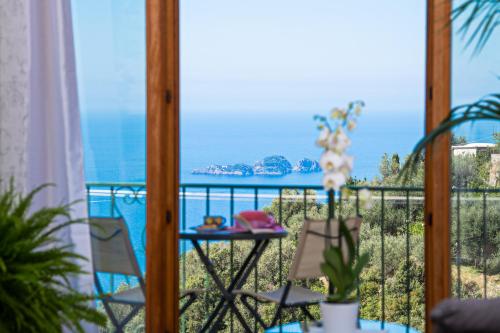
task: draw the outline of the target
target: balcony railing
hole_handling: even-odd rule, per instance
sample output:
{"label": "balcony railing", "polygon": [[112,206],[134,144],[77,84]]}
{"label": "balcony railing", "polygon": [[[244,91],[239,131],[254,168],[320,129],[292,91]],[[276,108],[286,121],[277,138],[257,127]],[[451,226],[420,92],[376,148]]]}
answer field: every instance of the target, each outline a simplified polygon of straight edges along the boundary
{"label": "balcony railing", "polygon": [[[263,291],[280,287],[285,281],[295,248],[297,232],[303,219],[361,215],[364,220],[360,238],[359,251],[368,251],[371,255],[370,264],[361,277],[361,286],[357,291],[361,306],[361,317],[382,329],[391,323],[399,323],[401,332],[424,329],[424,276],[423,189],[411,187],[349,187],[349,194],[325,192],[320,186],[182,184],[180,188],[180,228],[185,229],[201,223],[204,215],[224,215],[232,225],[232,216],[239,211],[250,209],[264,209],[274,214],[277,221],[290,231],[287,239],[274,241],[263,256],[245,288]],[[500,189],[454,189],[452,198],[453,202],[452,241],[454,294],[459,297],[483,297],[500,295],[500,279],[498,279],[499,251]],[[145,266],[145,184],[120,184],[89,183],[87,187],[89,202],[89,215],[94,216],[123,216],[131,230],[132,242],[143,271]],[[218,295],[211,286],[212,282],[187,242],[180,241],[180,289],[201,288],[207,291],[197,302],[192,305],[181,319],[182,332],[194,332],[198,330],[216,302]],[[248,248],[243,242],[216,242],[204,244],[207,252],[227,283],[239,267],[241,258]],[[239,325],[229,313],[221,327],[226,331],[239,332]],[[362,207],[359,194],[362,189],[370,189],[373,203],[371,207]],[[304,320],[301,314],[284,312],[281,324]],[[325,280],[303,281],[309,287],[326,292]],[[109,287],[113,289],[128,281],[111,277]],[[269,305],[254,305],[264,316],[271,311]],[[314,314],[319,315],[319,309],[313,309]]]}

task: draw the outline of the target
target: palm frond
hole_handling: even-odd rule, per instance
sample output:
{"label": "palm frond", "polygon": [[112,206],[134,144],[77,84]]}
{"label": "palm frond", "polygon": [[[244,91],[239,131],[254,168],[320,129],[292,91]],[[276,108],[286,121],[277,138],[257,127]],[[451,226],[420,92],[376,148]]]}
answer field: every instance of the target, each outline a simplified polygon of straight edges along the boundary
{"label": "palm frond", "polygon": [[452,20],[455,21],[462,18],[464,19],[457,31],[464,39],[467,39],[465,47],[468,47],[474,43],[476,43],[474,50],[475,54],[479,53],[485,46],[495,30],[500,24],[500,0],[462,0],[458,6],[452,11]]}
{"label": "palm frond", "polygon": [[445,133],[458,126],[468,122],[472,122],[484,120],[489,120],[500,121],[500,94],[491,94],[471,104],[460,105],[452,109],[449,116],[437,127],[421,139],[414,148],[413,151],[403,166],[399,175],[399,179],[406,183],[410,177],[416,170],[422,159],[422,155],[427,145],[433,142],[436,138]]}

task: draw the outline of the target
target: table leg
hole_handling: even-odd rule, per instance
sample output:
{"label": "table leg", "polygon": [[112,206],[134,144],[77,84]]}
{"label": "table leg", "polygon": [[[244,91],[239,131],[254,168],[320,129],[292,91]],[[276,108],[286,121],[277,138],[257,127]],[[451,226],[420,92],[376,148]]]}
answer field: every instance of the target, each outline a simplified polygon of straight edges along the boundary
{"label": "table leg", "polygon": [[[253,261],[240,269],[242,275],[236,279],[234,279],[228,291],[232,293],[233,290],[242,288],[252,270],[254,269],[258,262],[261,256],[269,244],[269,240],[263,240],[256,244],[254,248],[257,249],[253,257]],[[224,317],[229,309],[229,304],[226,304],[223,308],[218,317],[216,322],[221,322]],[[234,304],[235,295],[231,294],[232,296],[231,301]]]}
{"label": "table leg", "polygon": [[[206,256],[196,240],[192,240],[192,243],[199,256],[201,260],[208,272],[211,276],[220,291],[221,291],[223,300],[220,301],[224,302],[228,302],[233,311],[247,333],[252,331],[249,328],[240,312],[233,302],[233,295],[226,289],[224,285],[220,279],[217,275],[213,264]],[[200,332],[203,332],[207,330],[212,320],[209,319],[203,327]],[[214,311],[211,316],[213,315]]]}
{"label": "table leg", "polygon": [[[246,281],[248,275],[255,265],[254,266],[255,257],[258,253],[263,251],[266,248],[261,248],[265,242],[258,240],[248,255],[238,271],[231,282],[231,283],[227,289],[230,293],[235,289],[239,289],[244,284],[238,284],[240,280]],[[224,304],[226,299],[221,298],[211,315],[209,319],[209,323],[211,323]],[[216,322],[220,322],[222,319],[221,315]],[[248,274],[244,274],[247,272],[248,270]]]}
{"label": "table leg", "polygon": [[[251,262],[254,258],[260,247],[261,247],[262,241],[258,240],[249,254],[247,256],[241,267],[236,274],[227,289],[230,294],[234,289],[236,285],[243,275]],[[225,297],[221,297],[221,298],[202,329],[203,330],[208,328],[211,324],[215,318],[226,301]],[[217,322],[220,322],[221,318],[220,316]]]}

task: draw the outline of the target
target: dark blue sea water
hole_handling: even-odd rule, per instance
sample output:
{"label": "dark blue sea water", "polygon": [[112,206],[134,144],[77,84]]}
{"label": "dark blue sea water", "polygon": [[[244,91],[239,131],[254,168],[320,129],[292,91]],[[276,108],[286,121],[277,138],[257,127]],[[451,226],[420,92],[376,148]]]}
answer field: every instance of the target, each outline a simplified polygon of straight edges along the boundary
{"label": "dark blue sea water", "polygon": [[[314,145],[317,132],[313,118],[314,112],[292,113],[279,112],[269,113],[260,112],[252,113],[202,113],[184,112],[181,121],[181,183],[287,184],[318,185],[321,179],[321,174],[290,174],[283,177],[243,177],[192,175],[192,170],[214,164],[252,163],[267,156],[277,154],[285,156],[294,164],[300,159],[306,157],[318,160],[322,151]],[[145,182],[145,173],[146,126],[144,113],[94,112],[83,113],[86,180],[90,182]],[[355,158],[353,175],[358,178],[371,179],[378,174],[378,166],[383,153],[398,153],[402,157],[409,153],[423,132],[424,121],[423,112],[416,111],[388,112],[367,110],[360,119],[358,126],[352,135],[352,145],[350,152]],[[470,141],[492,142],[491,132],[499,129],[499,125],[494,123],[478,123],[472,126],[465,126],[456,132],[460,135],[466,135]]]}
{"label": "dark blue sea water", "polygon": [[[320,184],[320,174],[305,175],[301,174],[292,174],[282,177],[217,177],[191,174],[192,169],[204,167],[213,163],[225,164],[244,163],[252,164],[263,157],[276,154],[283,155],[293,163],[304,157],[319,159],[321,152],[314,144],[317,132],[313,118],[314,112],[292,113],[281,112],[267,113],[262,112],[250,113],[193,113],[185,112],[181,120],[181,183],[192,183],[301,184]],[[85,152],[86,181],[115,182],[145,182],[145,118],[143,113],[88,112],[83,115]],[[391,153],[407,154],[422,133],[423,125],[423,117],[421,112],[411,111],[396,113],[367,111],[360,119],[358,126],[352,136],[351,154],[355,156],[354,177],[371,179],[377,174],[379,161],[383,153]]]}

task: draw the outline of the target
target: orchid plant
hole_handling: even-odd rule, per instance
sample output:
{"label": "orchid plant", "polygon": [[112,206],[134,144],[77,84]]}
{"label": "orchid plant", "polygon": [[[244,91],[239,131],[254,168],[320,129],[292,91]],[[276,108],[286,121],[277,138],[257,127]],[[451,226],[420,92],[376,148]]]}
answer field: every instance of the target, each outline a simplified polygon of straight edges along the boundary
{"label": "orchid plant", "polygon": [[[320,132],[316,144],[324,150],[320,159],[320,164],[324,173],[323,184],[326,191],[339,191],[347,182],[352,172],[354,158],[346,152],[351,143],[348,134],[356,128],[357,118],[361,115],[364,105],[363,101],[356,101],[348,104],[347,108],[333,108],[329,118],[320,115],[315,116]],[[321,265],[321,270],[335,287],[332,293],[328,296],[327,301],[331,303],[342,303],[354,301],[352,293],[358,286],[359,282],[358,276],[369,261],[369,256],[366,252],[357,257],[353,238],[344,221],[339,220],[339,234],[347,243],[347,253],[343,253],[342,245],[332,245],[323,252],[324,261]],[[371,193],[366,189],[361,189],[359,193],[360,204],[367,210],[371,204]],[[341,190],[347,192],[345,196],[349,195],[347,188]]]}

